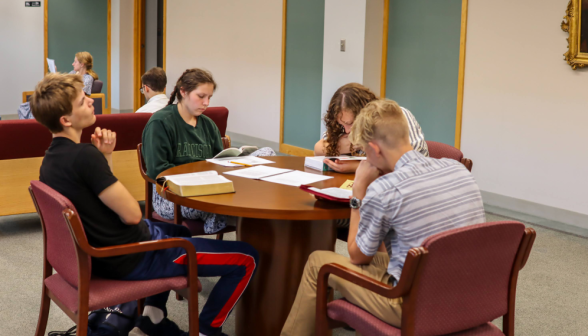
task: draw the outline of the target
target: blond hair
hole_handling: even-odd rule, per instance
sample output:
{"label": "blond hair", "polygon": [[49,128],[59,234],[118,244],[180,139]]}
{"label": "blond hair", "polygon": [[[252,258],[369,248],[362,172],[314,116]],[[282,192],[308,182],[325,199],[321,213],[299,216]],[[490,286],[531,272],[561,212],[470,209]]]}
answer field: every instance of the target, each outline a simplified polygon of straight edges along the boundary
{"label": "blond hair", "polygon": [[380,99],[368,103],[361,111],[357,117],[353,125],[349,136],[350,142],[354,145],[365,149],[368,143],[375,140],[383,141],[387,147],[395,147],[402,144],[410,143],[409,136],[408,122],[401,108],[395,101],[387,99]]}
{"label": "blond hair", "polygon": [[86,71],[86,72],[94,78],[94,80],[98,80],[99,78],[97,74],[92,70],[93,66],[93,58],[92,56],[89,52],[83,51],[75,54],[75,58],[81,63],[85,65]]}
{"label": "blond hair", "polygon": [[81,91],[84,85],[81,76],[74,74],[51,73],[46,76],[38,83],[30,100],[30,105],[32,113],[36,120],[47,128],[53,133],[58,133],[64,130],[60,122],[60,118],[65,115],[71,115],[73,108],[72,103]]}

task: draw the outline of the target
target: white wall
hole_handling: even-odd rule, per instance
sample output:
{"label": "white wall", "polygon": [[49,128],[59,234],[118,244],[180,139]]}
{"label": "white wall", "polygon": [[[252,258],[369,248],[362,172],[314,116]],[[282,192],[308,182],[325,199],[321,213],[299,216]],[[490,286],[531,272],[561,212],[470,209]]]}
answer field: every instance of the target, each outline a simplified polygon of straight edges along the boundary
{"label": "white wall", "polygon": [[112,108],[114,113],[119,111],[128,112],[132,111],[133,107],[133,22],[134,15],[133,8],[133,1],[121,0],[112,0],[111,5],[111,84]]}
{"label": "white wall", "polygon": [[36,8],[24,8],[24,1],[12,1],[2,0],[0,4],[0,99],[3,108],[0,108],[0,115],[17,114],[18,107],[22,102],[22,91],[33,91],[37,83],[43,78],[44,70],[44,9],[45,1],[42,1],[42,7]]}
{"label": "white wall", "polygon": [[381,83],[382,50],[383,28],[383,18],[384,0],[366,0],[366,7],[365,32],[364,64],[363,73],[363,84],[373,91],[379,97]]}
{"label": "white wall", "polygon": [[211,71],[218,85],[217,90],[211,102],[211,106],[226,106],[229,110],[228,131],[275,142],[279,142],[280,116],[282,8],[282,1],[266,0],[233,1],[197,0],[193,1],[177,0],[167,0],[166,70],[168,78],[167,92],[171,94],[178,77],[188,68],[199,67]]}
{"label": "white wall", "polygon": [[[566,34],[559,28],[569,0],[536,1],[532,0],[496,0],[492,1],[470,1],[468,22],[465,79],[465,90],[462,133],[462,150],[474,163],[473,172],[482,190],[493,193],[582,214],[588,214],[588,179],[587,174],[588,158],[586,146],[588,142],[588,70],[573,70],[564,62],[562,54],[567,50]],[[588,223],[575,223],[588,228]]]}
{"label": "white wall", "polygon": [[121,11],[120,4],[121,0],[111,0],[111,73],[109,74],[111,83],[111,95],[110,100],[111,112],[115,112],[120,109],[120,17]]}
{"label": "white wall", "polygon": [[[324,40],[323,59],[323,75],[321,109],[321,120],[325,113],[332,96],[339,87],[350,82],[363,83],[364,53],[366,18],[366,0],[325,0]],[[340,40],[345,40],[346,48],[344,52],[340,51]],[[325,130],[325,124],[321,121],[321,135]]]}

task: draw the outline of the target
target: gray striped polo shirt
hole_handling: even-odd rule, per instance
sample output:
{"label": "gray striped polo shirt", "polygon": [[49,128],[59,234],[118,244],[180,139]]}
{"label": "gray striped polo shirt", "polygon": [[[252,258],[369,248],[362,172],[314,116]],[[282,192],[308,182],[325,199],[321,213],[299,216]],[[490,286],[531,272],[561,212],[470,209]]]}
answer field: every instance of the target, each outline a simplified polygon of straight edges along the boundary
{"label": "gray striped polo shirt", "polygon": [[485,215],[481,195],[475,180],[471,174],[460,162],[450,159],[435,159],[426,157],[414,150],[406,153],[399,159],[393,172],[380,177],[370,184],[360,210],[360,218],[356,242],[362,253],[372,257],[377,251],[382,241],[385,243],[390,259],[386,272],[399,280],[408,250],[421,245],[425,238],[437,233],[451,229],[485,222]]}

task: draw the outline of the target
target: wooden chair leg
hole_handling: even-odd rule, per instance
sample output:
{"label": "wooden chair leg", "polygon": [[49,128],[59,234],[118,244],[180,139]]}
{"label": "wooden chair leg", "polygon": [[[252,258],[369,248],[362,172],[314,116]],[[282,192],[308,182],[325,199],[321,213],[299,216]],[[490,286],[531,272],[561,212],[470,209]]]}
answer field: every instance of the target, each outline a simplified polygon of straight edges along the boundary
{"label": "wooden chair leg", "polygon": [[41,302],[39,315],[38,322],[35,334],[35,336],[44,336],[47,324],[50,305],[51,300],[48,296],[46,287],[43,285]]}
{"label": "wooden chair leg", "polygon": [[224,234],[222,233],[220,233],[216,235],[216,240],[223,240],[224,236]]}
{"label": "wooden chair leg", "polygon": [[78,312],[78,316],[77,329],[76,336],[87,336],[88,330],[88,317],[89,311],[87,310],[83,310],[85,311],[80,311]]}
{"label": "wooden chair leg", "polygon": [[177,301],[181,301],[185,299],[178,293],[176,293],[176,297]]}

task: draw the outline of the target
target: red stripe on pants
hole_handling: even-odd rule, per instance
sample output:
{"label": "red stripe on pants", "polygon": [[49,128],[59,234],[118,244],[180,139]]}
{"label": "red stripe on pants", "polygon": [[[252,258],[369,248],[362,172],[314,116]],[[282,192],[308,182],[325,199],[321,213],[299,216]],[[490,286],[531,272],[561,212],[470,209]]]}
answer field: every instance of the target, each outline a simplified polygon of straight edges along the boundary
{"label": "red stripe on pants", "polygon": [[[230,312],[246,288],[252,276],[255,266],[255,261],[253,257],[249,255],[240,253],[213,253],[197,252],[197,263],[201,265],[231,265],[244,266],[246,267],[246,271],[245,275],[238,284],[233,293],[213,321],[211,327],[217,328],[221,327]],[[173,261],[178,264],[187,264],[186,255],[184,254]]]}

